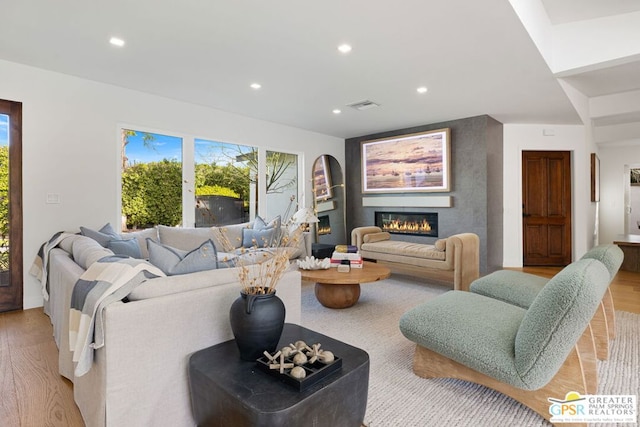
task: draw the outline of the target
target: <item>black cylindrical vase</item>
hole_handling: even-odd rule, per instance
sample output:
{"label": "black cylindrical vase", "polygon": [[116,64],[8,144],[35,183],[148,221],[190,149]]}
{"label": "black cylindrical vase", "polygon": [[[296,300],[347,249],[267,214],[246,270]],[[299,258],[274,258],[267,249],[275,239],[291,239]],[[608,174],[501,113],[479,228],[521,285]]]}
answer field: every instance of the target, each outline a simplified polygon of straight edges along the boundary
{"label": "black cylindrical vase", "polygon": [[273,353],[278,345],[283,329],[286,311],[283,302],[275,295],[275,291],[268,294],[253,294],[242,291],[240,297],[234,301],[230,309],[230,323],[240,354],[241,359],[249,361],[255,361],[266,351]]}

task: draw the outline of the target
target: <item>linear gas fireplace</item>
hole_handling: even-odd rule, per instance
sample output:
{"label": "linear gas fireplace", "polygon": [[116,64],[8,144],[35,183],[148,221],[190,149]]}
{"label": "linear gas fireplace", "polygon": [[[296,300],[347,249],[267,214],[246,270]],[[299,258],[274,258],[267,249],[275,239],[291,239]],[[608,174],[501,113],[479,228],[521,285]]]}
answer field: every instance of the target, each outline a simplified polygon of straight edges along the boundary
{"label": "linear gas fireplace", "polygon": [[384,231],[395,234],[414,235],[434,237],[438,237],[438,213],[419,213],[397,212],[381,212],[375,211],[375,225],[379,227]]}
{"label": "linear gas fireplace", "polygon": [[317,225],[318,229],[318,235],[324,235],[331,234],[331,229],[330,220],[328,215],[318,216],[319,221]]}

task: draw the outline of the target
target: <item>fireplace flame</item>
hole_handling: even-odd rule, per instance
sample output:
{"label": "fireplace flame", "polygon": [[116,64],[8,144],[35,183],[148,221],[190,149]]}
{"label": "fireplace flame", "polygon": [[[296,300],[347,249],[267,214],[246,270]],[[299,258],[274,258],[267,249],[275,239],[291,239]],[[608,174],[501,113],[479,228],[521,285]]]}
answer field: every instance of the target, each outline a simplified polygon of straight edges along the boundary
{"label": "fireplace flame", "polygon": [[383,231],[392,232],[428,232],[432,230],[431,226],[428,221],[424,219],[420,221],[406,221],[392,220],[384,223],[382,227]]}
{"label": "fireplace flame", "polygon": [[319,225],[318,228],[318,234],[321,235],[331,234],[331,227],[329,226]]}

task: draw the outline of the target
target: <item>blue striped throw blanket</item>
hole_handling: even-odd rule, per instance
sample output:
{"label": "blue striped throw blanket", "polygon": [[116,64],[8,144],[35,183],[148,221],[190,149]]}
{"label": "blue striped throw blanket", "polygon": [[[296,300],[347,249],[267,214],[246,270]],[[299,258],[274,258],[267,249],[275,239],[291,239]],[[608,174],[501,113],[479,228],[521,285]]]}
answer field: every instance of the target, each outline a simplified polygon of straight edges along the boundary
{"label": "blue striped throw blanket", "polygon": [[56,233],[46,242],[42,244],[29,271],[29,273],[37,278],[41,283],[42,294],[45,301],[49,301],[48,284],[48,270],[49,252],[59,244],[64,239],[75,235],[72,233],[60,231]]}
{"label": "blue striped throw blanket", "polygon": [[75,284],[72,294],[69,322],[69,339],[70,349],[73,353],[73,361],[77,363],[74,374],[81,377],[90,370],[93,360],[93,351],[104,346],[104,329],[102,312],[109,303],[120,301],[124,298],[137,286],[149,279],[165,275],[161,270],[144,260],[113,255],[105,257],[90,265]]}

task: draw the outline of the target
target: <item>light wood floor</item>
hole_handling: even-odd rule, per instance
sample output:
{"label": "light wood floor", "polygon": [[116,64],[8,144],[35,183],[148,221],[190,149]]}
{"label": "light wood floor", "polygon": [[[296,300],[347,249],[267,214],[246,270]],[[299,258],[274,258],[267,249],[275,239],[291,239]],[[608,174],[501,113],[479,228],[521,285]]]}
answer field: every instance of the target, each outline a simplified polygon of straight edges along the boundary
{"label": "light wood floor", "polygon": [[[79,411],[74,402],[72,384],[57,373],[57,349],[52,337],[52,328],[48,318],[39,308],[22,311],[0,314],[0,426],[5,427],[31,427],[52,426],[69,427],[84,426]],[[640,314],[640,274],[620,271],[611,285],[611,289],[616,309]],[[558,272],[561,268],[541,267],[520,269],[539,276],[551,277]]]}
{"label": "light wood floor", "polygon": [[58,374],[58,351],[52,336],[52,327],[47,316],[43,312],[42,307],[23,311],[0,314],[0,425],[4,427],[32,427],[49,426],[72,427],[84,425],[78,409],[74,402],[72,384]]}

